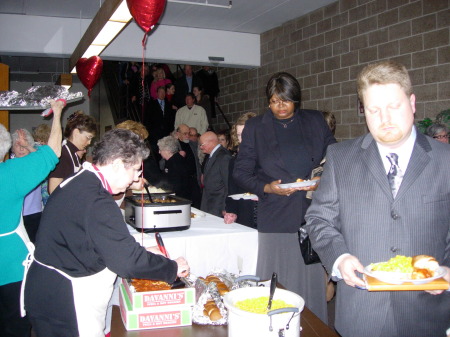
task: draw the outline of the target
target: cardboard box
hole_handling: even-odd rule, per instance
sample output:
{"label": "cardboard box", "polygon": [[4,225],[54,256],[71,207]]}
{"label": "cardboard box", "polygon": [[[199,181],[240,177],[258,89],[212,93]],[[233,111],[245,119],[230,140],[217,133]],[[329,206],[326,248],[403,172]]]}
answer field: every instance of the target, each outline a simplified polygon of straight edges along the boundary
{"label": "cardboard box", "polygon": [[192,306],[156,306],[148,308],[133,310],[132,304],[123,284],[120,284],[120,295],[119,299],[121,316],[125,327],[128,330],[155,329],[160,328],[174,327],[192,325]]}
{"label": "cardboard box", "polygon": [[133,310],[158,307],[171,306],[193,306],[195,303],[195,288],[188,288],[168,290],[143,292],[136,293],[131,291],[130,285],[126,279],[122,279],[122,284],[125,292],[130,300]]}

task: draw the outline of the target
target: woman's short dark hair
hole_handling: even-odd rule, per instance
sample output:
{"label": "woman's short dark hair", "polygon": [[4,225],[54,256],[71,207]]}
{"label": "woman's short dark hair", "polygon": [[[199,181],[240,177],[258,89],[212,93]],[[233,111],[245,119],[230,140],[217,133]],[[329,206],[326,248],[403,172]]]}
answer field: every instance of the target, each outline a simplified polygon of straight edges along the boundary
{"label": "woman's short dark hair", "polygon": [[216,134],[218,135],[217,136],[223,135],[224,136],[226,140],[228,145],[228,149],[231,149],[231,137],[230,130],[228,129],[221,129],[223,130],[219,130]]}
{"label": "woman's short dark hair", "polygon": [[117,159],[121,159],[127,168],[134,165],[147,158],[149,154],[148,148],[140,137],[132,131],[123,129],[114,129],[105,133],[101,140],[94,145],[93,152],[93,163],[96,165],[106,165]]}
{"label": "woman's short dark hair", "polygon": [[274,74],[269,80],[266,87],[266,96],[269,103],[270,99],[275,95],[282,100],[291,101],[295,103],[295,107],[298,108],[300,104],[301,98],[301,88],[299,83],[295,77],[288,73],[284,72],[280,72]]}
{"label": "woman's short dark hair", "polygon": [[77,129],[81,132],[84,131],[96,135],[97,127],[96,120],[92,117],[83,113],[82,111],[76,111],[68,117],[66,126],[64,132],[64,138],[70,138],[74,130]]}

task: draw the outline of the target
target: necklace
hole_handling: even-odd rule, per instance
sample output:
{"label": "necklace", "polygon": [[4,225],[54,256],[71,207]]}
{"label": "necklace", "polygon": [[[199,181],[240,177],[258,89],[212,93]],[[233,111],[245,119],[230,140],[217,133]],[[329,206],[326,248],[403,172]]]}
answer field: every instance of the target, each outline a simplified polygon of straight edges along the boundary
{"label": "necklace", "polygon": [[286,129],[288,125],[292,123],[295,119],[296,118],[292,118],[291,120],[285,123],[280,120],[276,119],[275,120],[280,123],[283,127],[284,128]]}

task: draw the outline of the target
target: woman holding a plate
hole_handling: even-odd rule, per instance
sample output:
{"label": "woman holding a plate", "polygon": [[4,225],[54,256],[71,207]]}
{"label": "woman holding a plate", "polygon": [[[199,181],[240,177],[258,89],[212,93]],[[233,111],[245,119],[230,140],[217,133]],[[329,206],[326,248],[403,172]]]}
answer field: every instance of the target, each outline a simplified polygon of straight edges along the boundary
{"label": "woman holding a plate", "polygon": [[321,264],[305,265],[300,251],[297,232],[304,221],[304,216],[310,201],[306,199],[306,191],[313,189],[314,186],[283,188],[277,185],[296,182],[297,178],[308,180],[313,169],[318,166],[325,155],[328,145],[336,142],[320,111],[300,109],[301,90],[298,81],[290,74],[282,72],[273,75],[268,82],[266,92],[269,108],[265,113],[246,122],[233,175],[234,178],[246,191],[258,195],[258,207],[257,224],[259,236],[257,275],[264,279],[269,279],[273,272],[278,273],[279,282],[287,288],[303,297],[309,307],[318,317],[327,323],[324,275],[324,270]]}

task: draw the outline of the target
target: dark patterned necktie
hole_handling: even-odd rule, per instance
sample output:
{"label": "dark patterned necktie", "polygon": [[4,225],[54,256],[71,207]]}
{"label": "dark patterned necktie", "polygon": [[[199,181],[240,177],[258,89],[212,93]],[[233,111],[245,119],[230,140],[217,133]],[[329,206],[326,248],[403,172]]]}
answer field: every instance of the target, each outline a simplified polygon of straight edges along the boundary
{"label": "dark patterned necktie", "polygon": [[403,173],[399,166],[398,165],[398,155],[395,153],[390,153],[385,157],[387,157],[391,164],[387,177],[390,185],[393,196],[395,198],[398,191],[400,187],[403,177]]}

